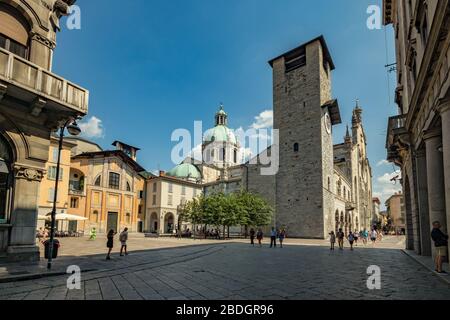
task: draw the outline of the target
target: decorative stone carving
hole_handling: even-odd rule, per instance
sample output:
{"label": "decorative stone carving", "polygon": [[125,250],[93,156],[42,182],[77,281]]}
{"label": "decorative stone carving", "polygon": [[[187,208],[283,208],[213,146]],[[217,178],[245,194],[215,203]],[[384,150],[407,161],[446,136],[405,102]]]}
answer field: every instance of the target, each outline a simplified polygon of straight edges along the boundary
{"label": "decorative stone carving", "polygon": [[31,114],[36,117],[37,117],[41,114],[42,110],[46,104],[47,102],[47,101],[39,97],[38,97],[33,101],[32,105]]}
{"label": "decorative stone carving", "polygon": [[54,0],[53,9],[52,13],[50,17],[50,20],[54,28],[59,31],[61,30],[60,25],[60,19],[61,17],[69,14],[69,6],[74,2],[71,0]]}
{"label": "decorative stone carving", "polygon": [[23,167],[16,167],[15,170],[16,170],[16,174],[15,175],[16,179],[25,179],[31,181],[36,181],[40,182],[44,175],[44,171],[33,168]]}
{"label": "decorative stone carving", "polygon": [[44,45],[53,50],[56,46],[56,42],[52,40],[51,40],[44,36],[36,32],[31,34],[31,39],[40,43]]}

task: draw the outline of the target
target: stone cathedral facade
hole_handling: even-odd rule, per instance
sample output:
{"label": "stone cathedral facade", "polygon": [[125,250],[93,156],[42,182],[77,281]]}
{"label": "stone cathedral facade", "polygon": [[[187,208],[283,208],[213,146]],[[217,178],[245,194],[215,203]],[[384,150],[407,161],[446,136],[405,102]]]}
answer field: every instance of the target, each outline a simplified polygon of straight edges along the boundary
{"label": "stone cathedral facade", "polygon": [[[275,209],[273,225],[279,228],[286,228],[289,237],[325,239],[331,231],[337,231],[340,227],[346,232],[370,228],[372,212],[372,175],[366,149],[367,142],[362,121],[362,109],[358,103],[353,111],[352,128],[348,128],[343,144],[333,144],[333,126],[342,123],[337,100],[332,98],[331,87],[331,72],[335,67],[323,37],[319,37],[270,61],[273,72],[274,108],[274,129],[279,130],[279,141],[275,148],[273,144],[267,151],[267,155],[274,157],[274,150],[278,149],[279,159],[278,173],[271,175],[261,175],[261,169],[272,165],[262,165],[259,160],[261,155],[244,164],[240,164],[238,157],[240,146],[232,130],[227,127],[228,117],[222,106],[215,116],[215,126],[204,135],[202,148],[203,161],[188,159],[170,171],[152,179],[161,180],[171,178],[190,183],[192,187],[201,185],[203,191],[206,195],[218,192],[228,193],[243,189],[259,194],[268,200]],[[165,214],[174,215],[172,211],[155,218],[163,224]],[[173,189],[172,194],[162,195],[162,199],[173,199]]]}

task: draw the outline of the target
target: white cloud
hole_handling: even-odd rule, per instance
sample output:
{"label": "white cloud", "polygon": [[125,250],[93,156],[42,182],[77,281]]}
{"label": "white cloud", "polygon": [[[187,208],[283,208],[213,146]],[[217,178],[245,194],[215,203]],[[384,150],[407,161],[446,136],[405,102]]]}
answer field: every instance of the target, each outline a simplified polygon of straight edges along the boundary
{"label": "white cloud", "polygon": [[383,159],[384,160],[380,160],[376,165],[378,167],[386,165],[390,165],[390,161],[389,163],[388,161]]}
{"label": "white cloud", "polygon": [[81,128],[83,136],[89,138],[103,138],[104,136],[104,130],[102,122],[103,121],[98,118],[94,116],[93,116],[85,122],[80,123],[79,126]]}
{"label": "white cloud", "polygon": [[255,117],[255,121],[250,127],[254,129],[272,128],[273,124],[273,110],[265,110]]}
{"label": "white cloud", "polygon": [[386,200],[391,196],[396,193],[402,191],[402,186],[400,183],[401,175],[401,171],[398,170],[391,173],[386,173],[379,177],[374,180],[374,184],[373,197],[379,197],[383,205]]}

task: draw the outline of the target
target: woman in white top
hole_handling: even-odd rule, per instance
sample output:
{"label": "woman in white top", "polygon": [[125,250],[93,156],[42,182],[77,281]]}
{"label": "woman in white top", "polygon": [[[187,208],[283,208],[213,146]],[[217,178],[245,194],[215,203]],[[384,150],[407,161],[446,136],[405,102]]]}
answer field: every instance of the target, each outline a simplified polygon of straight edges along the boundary
{"label": "woman in white top", "polygon": [[378,233],[377,232],[374,228],[371,232],[371,240],[374,245],[375,243],[376,242]]}

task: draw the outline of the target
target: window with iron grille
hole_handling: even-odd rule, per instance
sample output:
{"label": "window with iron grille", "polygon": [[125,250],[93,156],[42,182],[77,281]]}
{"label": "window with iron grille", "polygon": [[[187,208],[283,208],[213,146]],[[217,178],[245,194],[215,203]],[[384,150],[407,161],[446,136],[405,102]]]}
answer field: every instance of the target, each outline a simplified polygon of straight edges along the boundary
{"label": "window with iron grille", "polygon": [[119,189],[120,187],[120,175],[116,173],[112,172],[110,172],[109,175],[109,188],[112,189]]}

